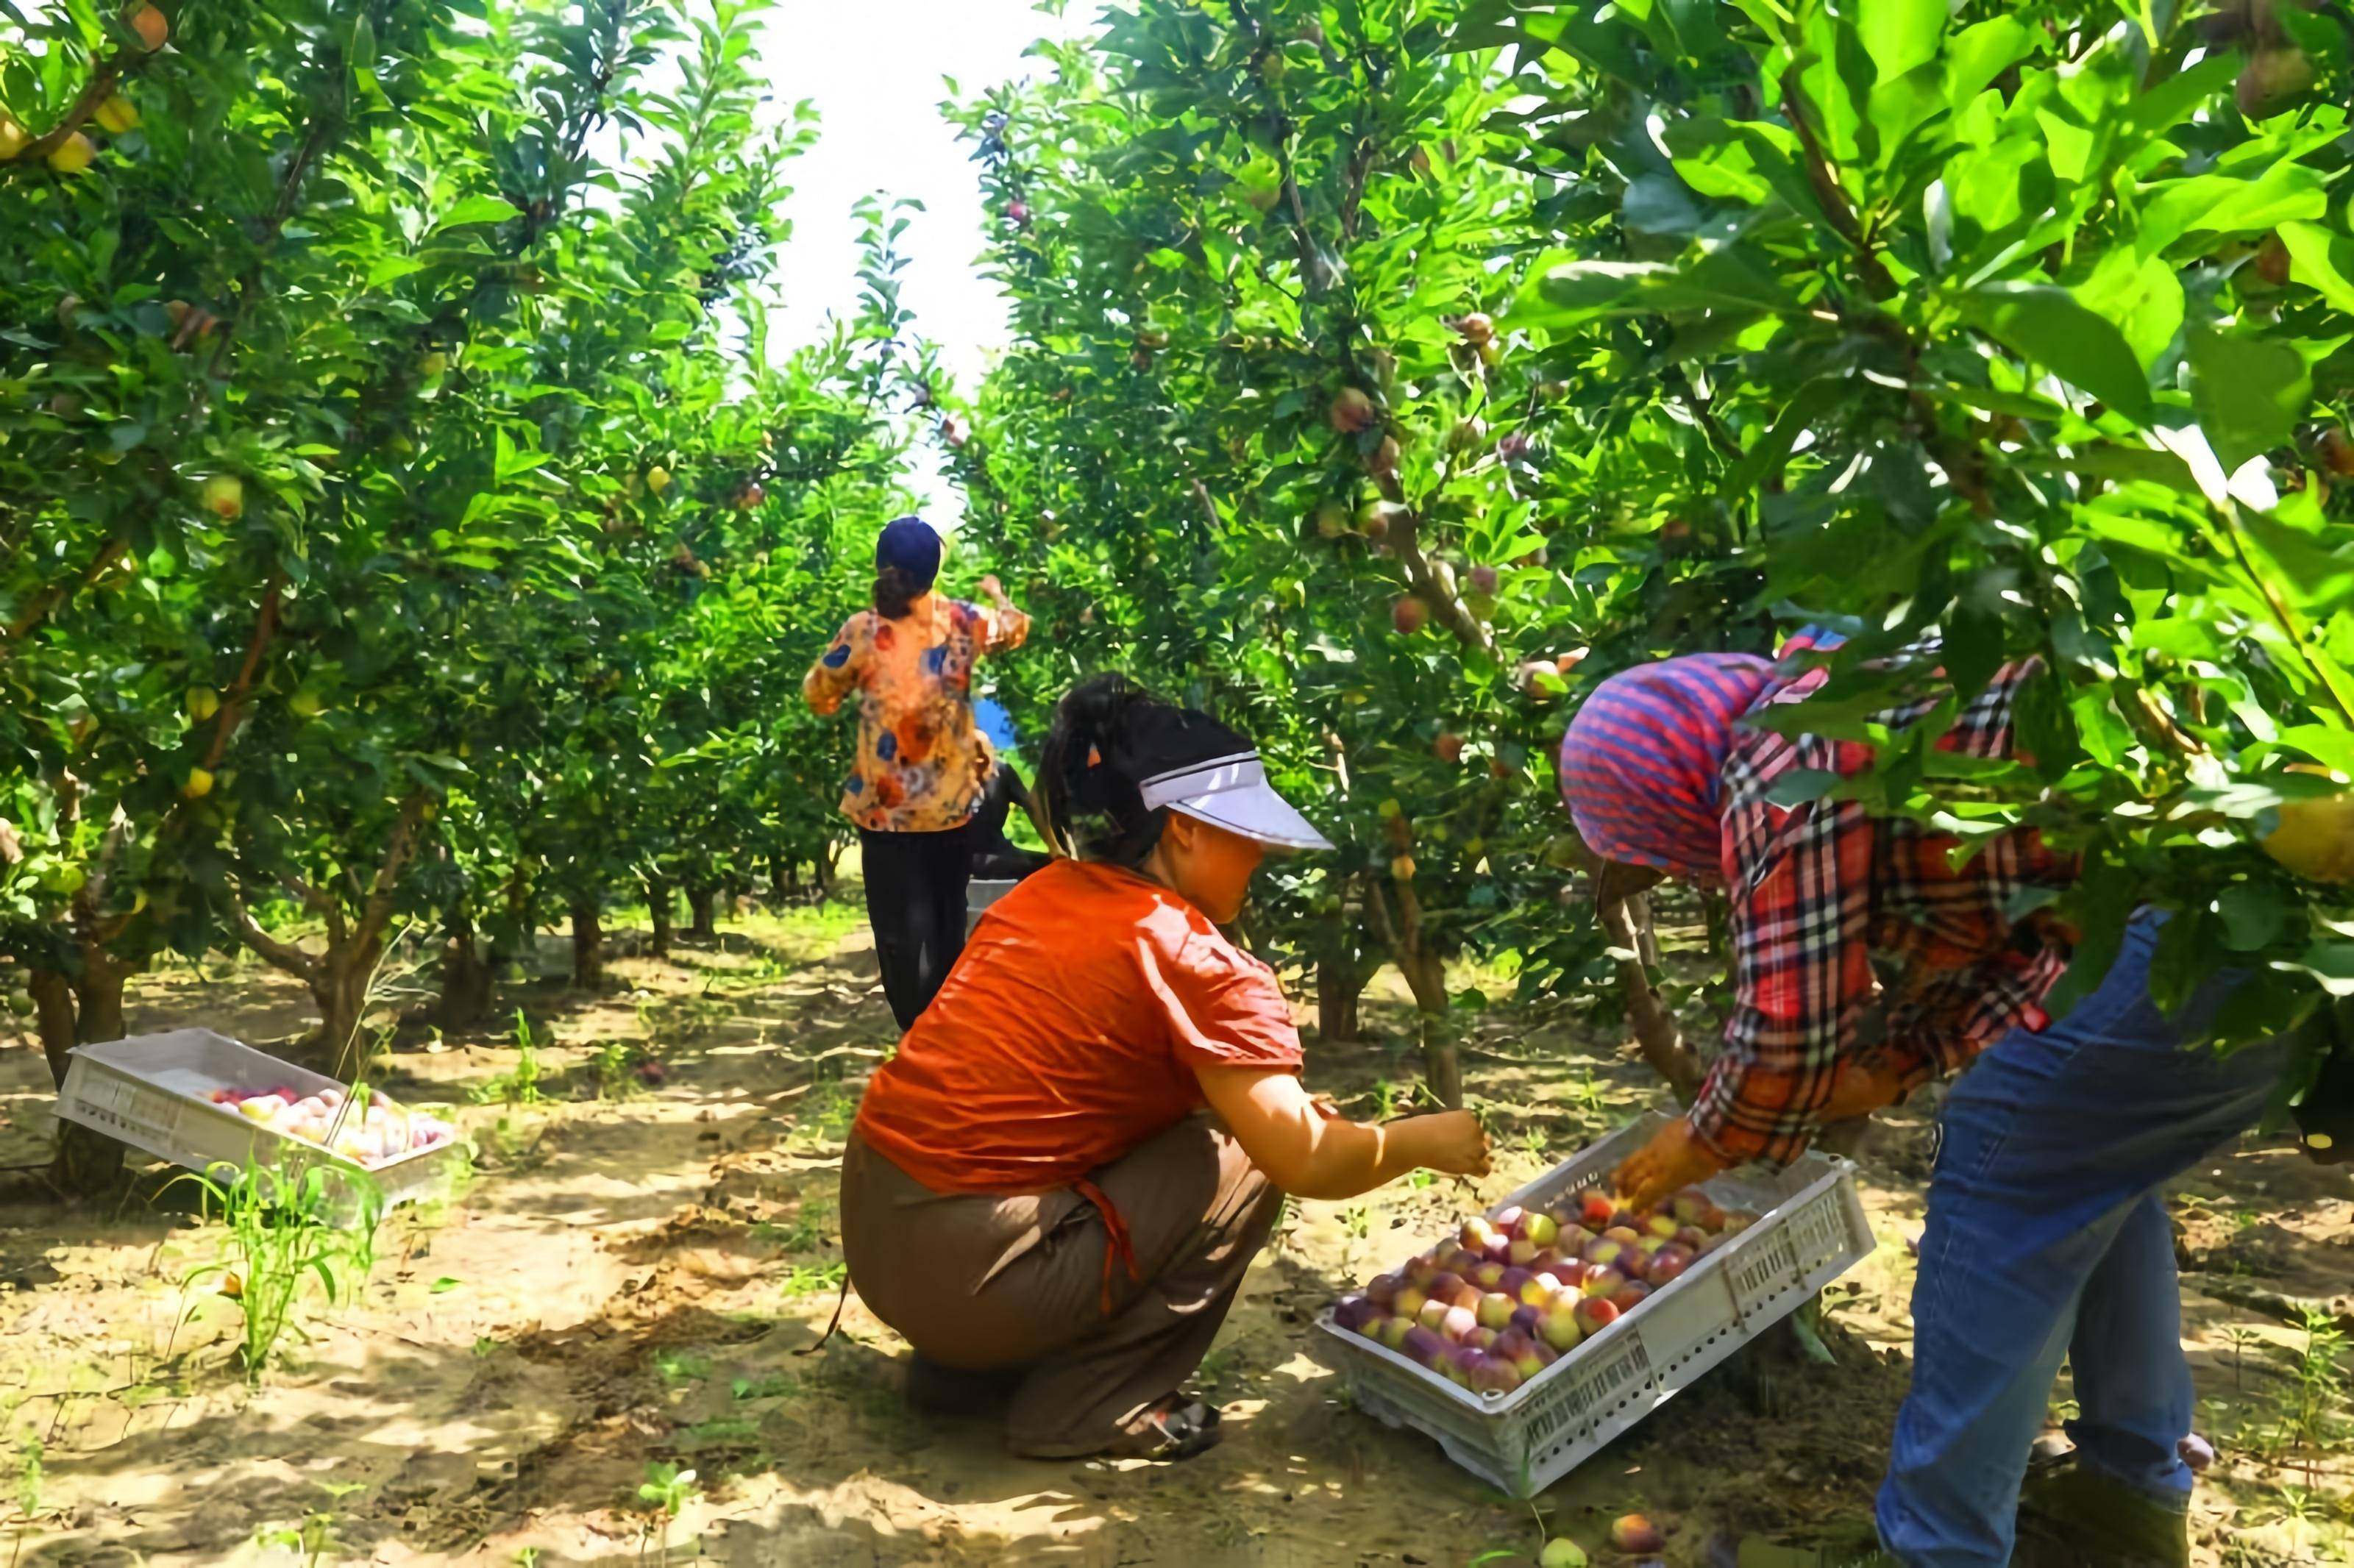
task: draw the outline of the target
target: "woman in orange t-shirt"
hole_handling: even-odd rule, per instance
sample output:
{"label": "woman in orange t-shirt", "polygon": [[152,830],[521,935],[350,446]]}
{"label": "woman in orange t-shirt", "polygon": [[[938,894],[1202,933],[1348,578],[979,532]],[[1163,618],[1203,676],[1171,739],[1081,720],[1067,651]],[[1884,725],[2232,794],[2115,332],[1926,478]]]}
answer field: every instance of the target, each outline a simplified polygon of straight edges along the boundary
{"label": "woman in orange t-shirt", "polygon": [[1005,1398],[1008,1443],[1024,1455],[1189,1457],[1216,1441],[1218,1414],[1177,1392],[1207,1351],[1286,1193],[1325,1200],[1352,1197],[1416,1168],[1484,1174],[1488,1142],[1471,1115],[1449,1111],[1374,1127],[1346,1121],[1300,1086],[1301,1043],[1273,971],[1225,938],[1266,850],[1331,847],[1268,787],[1251,743],[1204,715],[1161,703],[1107,675],[1066,696],[1040,762],[1040,802],[1064,857],[1029,877],[986,913],[935,1001],[869,1082],[843,1165],[841,1222],[851,1278],[867,1307],[914,1345],[910,1398],[940,1408]]}

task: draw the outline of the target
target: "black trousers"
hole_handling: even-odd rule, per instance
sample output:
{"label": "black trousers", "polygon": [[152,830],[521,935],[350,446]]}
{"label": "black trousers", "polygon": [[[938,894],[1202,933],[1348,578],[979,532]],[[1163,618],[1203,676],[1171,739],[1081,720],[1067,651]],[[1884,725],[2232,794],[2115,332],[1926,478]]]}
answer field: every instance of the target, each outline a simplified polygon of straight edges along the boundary
{"label": "black trousers", "polygon": [[880,832],[860,829],[866,904],[886,996],[901,1031],[907,1030],[933,999],[962,948],[965,933],[970,852],[970,832],[963,827],[939,832]]}

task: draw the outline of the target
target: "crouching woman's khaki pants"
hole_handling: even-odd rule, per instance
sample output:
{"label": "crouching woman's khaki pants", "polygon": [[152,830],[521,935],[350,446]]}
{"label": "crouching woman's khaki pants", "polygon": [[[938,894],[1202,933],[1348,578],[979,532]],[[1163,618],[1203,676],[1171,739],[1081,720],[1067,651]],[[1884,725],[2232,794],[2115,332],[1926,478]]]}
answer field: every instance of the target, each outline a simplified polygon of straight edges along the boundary
{"label": "crouching woman's khaki pants", "polygon": [[851,1282],[868,1308],[908,1340],[920,1355],[949,1368],[1019,1372],[1006,1422],[1008,1444],[1017,1453],[1055,1458],[1104,1452],[1139,1430],[1148,1411],[1196,1370],[1232,1305],[1249,1261],[1266,1242],[1282,1199],[1214,1117],[1196,1114],[1091,1174],[1127,1227],[1136,1275],[1114,1259],[1105,1216],[1075,1189],[1012,1195],[933,1192],[853,1134],[843,1159],[840,1214]]}

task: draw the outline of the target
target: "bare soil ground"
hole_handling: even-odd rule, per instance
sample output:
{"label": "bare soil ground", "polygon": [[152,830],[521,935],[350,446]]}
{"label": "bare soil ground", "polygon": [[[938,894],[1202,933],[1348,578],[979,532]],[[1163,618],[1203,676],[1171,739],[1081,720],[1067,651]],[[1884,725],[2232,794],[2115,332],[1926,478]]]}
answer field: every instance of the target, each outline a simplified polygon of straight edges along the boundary
{"label": "bare soil ground", "polygon": [[[1318,1306],[1651,1103],[1656,1091],[1627,1047],[1566,1019],[1498,1010],[1469,1044],[1466,1073],[1511,1145],[1488,1181],[1395,1186],[1357,1203],[1295,1206],[1201,1374],[1228,1418],[1225,1446],[1182,1467],[1011,1459],[985,1426],[917,1420],[898,1397],[906,1346],[852,1301],[832,1343],[811,1355],[838,1294],[833,1174],[862,1080],[893,1039],[864,930],[837,908],[729,925],[720,944],[615,964],[616,991],[587,997],[531,979],[505,990],[502,1028],[449,1041],[405,1031],[383,1082],[408,1102],[448,1101],[482,1153],[475,1176],[450,1202],[389,1219],[366,1289],[305,1317],[307,1335],[251,1390],[232,1362],[239,1309],[187,1275],[219,1255],[222,1236],[151,1174],[119,1206],[69,1207],[22,1171],[0,1184],[0,1565],[286,1563],[304,1557],[256,1531],[309,1524],[320,1563],[865,1565],[870,1564],[1320,1565],[1532,1563],[1542,1526],[1596,1550],[1610,1517],[1638,1508],[1671,1527],[1670,1564],[1702,1564],[1714,1531],[1780,1531],[1865,1514],[1906,1378],[1911,1270],[1931,1140],[1922,1114],[1895,1120],[1861,1154],[1880,1249],[1826,1295],[1827,1368],[1771,1340],[1743,1352],[1529,1506],[1511,1501],[1452,1467],[1431,1443],[1353,1412],[1303,1328]],[[2201,1568],[2349,1562],[2343,1397],[2300,1425],[2293,1414],[2315,1374],[2307,1334],[2281,1320],[2304,1300],[2354,1313],[2354,1211],[2346,1179],[2253,1139],[2188,1181],[2177,1202],[2203,1425],[2224,1452],[2195,1505]],[[131,1012],[133,1033],[199,1022],[270,1049],[309,1026],[301,991],[247,964],[143,980]],[[36,1051],[0,1041],[0,1167],[37,1164],[51,1135],[47,1076]],[[1372,1114],[1382,1088],[1414,1075],[1397,1045],[1311,1046],[1312,1084]],[[655,1464],[693,1468],[696,1495],[665,1522],[638,1495]],[[540,1101],[507,1104],[519,1008],[539,1041]],[[1384,993],[1367,1010],[1373,1033],[1403,1029],[1402,998]],[[663,1068],[599,1073],[615,1043]]]}

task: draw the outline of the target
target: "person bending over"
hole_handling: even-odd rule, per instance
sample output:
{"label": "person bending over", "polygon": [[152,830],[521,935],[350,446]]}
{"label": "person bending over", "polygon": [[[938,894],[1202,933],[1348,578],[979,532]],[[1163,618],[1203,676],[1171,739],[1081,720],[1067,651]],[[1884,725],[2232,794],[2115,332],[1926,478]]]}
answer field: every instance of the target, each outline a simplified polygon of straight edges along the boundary
{"label": "person bending over", "polygon": [[1019,808],[1044,837],[1048,832],[1034,796],[1011,761],[992,751],[992,765],[980,809],[969,826],[970,875],[975,881],[1019,881],[1046,865],[1053,857],[1015,845],[1006,835],[1006,824],[1013,810]]}
{"label": "person bending over", "polygon": [[[1850,1530],[1810,1561],[1855,1568],[2186,1568],[2190,1470],[2177,1451],[2194,1414],[2164,1183],[2256,1121],[2282,1066],[2276,1044],[2227,1057],[2199,1048],[2240,976],[2218,973],[2169,1014],[2149,996],[2163,915],[2138,912],[2100,982],[2058,1020],[2041,1003],[2071,957],[2072,933],[2044,916],[2015,914],[2076,878],[2078,866],[2022,829],[1961,849],[1956,839],[1792,783],[1855,776],[1873,763],[1870,747],[1816,736],[1778,734],[1753,721],[1819,687],[1823,672],[1745,655],[1708,653],[1641,665],[1606,679],[1584,701],[1562,744],[1560,779],[1582,840],[1603,861],[1596,893],[1606,901],[1670,876],[1723,888],[1729,899],[1734,1001],[1723,1045],[1693,1104],[1616,1173],[1631,1207],[1750,1159],[1788,1162],[1823,1125],[1873,1112],[1930,1079],[1968,1068],[1946,1101],[1914,1297],[1914,1368],[1872,1525]],[[1942,673],[1916,659],[1914,700],[1878,716],[1893,736],[1945,715],[1938,750],[1988,760],[2013,756],[2013,707],[2037,666],[2011,664],[1958,705]],[[2022,1481],[2063,1354],[2073,1361],[2075,1465],[2022,1493]]]}
{"label": "person bending over", "polygon": [[1009,1446],[1025,1456],[1188,1457],[1216,1441],[1218,1414],[1179,1391],[1206,1353],[1287,1194],[1331,1201],[1358,1195],[1417,1168],[1473,1176],[1488,1171],[1489,1145],[1474,1117],[1456,1110],[1374,1126],[1350,1122],[1301,1087],[1302,1044],[1273,971],[1224,937],[1266,851],[1330,848],[1314,828],[1269,788],[1252,743],[1203,714],[1170,705],[1108,674],[1066,695],[1041,758],[1040,795],[1060,856],[991,906],[936,1000],[867,1086],[843,1160],[840,1213],[850,1279],[866,1306],[914,1346],[909,1398],[940,1407],[1002,1393]]}

